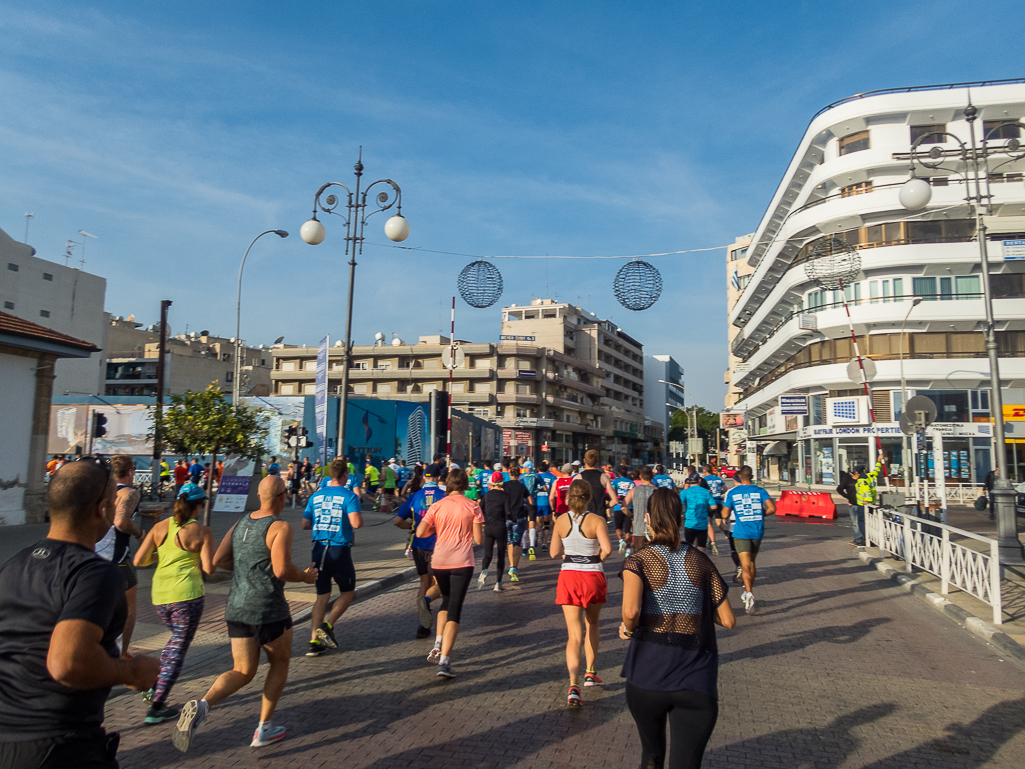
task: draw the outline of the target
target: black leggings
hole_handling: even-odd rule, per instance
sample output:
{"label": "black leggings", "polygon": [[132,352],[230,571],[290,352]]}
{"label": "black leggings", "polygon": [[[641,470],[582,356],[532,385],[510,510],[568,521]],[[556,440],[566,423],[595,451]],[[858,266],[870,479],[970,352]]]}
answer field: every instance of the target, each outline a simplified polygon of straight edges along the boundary
{"label": "black leggings", "polygon": [[452,569],[431,569],[432,573],[437,581],[442,597],[442,603],[439,611],[448,611],[448,621],[460,623],[462,605],[471,581],[473,577],[474,567],[469,566]]}
{"label": "black leggings", "polygon": [[735,546],[734,538],[732,534],[727,534],[730,546],[731,552],[731,559],[735,567],[740,567],[740,561],[738,553]]}
{"label": "black leggings", "polygon": [[666,692],[643,689],[626,682],[626,702],[638,728],[642,751],[640,769],[663,769],[666,765],[666,722],[668,717],[670,733],[669,769],[699,769],[707,743],[714,729],[718,714],[718,702],[706,694],[692,690]]}
{"label": "black leggings", "polygon": [[493,526],[485,526],[483,531],[484,537],[482,563],[482,570],[488,569],[491,563],[493,555],[493,550],[497,545],[497,553],[498,581],[501,581],[505,566],[507,539],[507,531],[504,523]]}

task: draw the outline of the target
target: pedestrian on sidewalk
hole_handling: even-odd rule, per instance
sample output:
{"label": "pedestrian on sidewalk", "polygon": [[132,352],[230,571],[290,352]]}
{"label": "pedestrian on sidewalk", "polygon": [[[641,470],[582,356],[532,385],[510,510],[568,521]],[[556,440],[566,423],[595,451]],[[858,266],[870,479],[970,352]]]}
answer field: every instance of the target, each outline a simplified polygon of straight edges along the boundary
{"label": "pedestrian on sidewalk", "polygon": [[258,671],[261,647],[266,654],[269,666],[263,690],[259,724],[253,735],[251,747],[264,746],[285,738],[285,727],[272,725],[272,716],[287,680],[292,640],[292,620],[284,592],[285,582],[317,583],[318,570],[313,564],[303,572],[291,562],[293,530],[289,523],[280,519],[287,490],[280,475],[267,475],[258,486],[261,507],[235,524],[223,539],[214,557],[214,565],[232,571],[233,577],[225,613],[234,664],[233,669],[220,675],[201,701],[191,700],[183,707],[172,738],[173,745],[182,752],[188,751],[195,730],[206,717],[213,706],[250,683]]}
{"label": "pedestrian on sidewalk", "polygon": [[153,657],[122,658],[117,642],[128,616],[123,577],[117,566],[95,554],[94,545],[106,534],[114,518],[115,484],[108,467],[92,462],[76,462],[63,465],[54,472],[47,490],[50,524],[47,536],[16,554],[0,568],[0,766],[9,769],[62,769],[69,767],[116,769],[119,735],[103,731],[104,708],[112,686],[124,684],[137,691],[147,691],[157,678],[160,663]]}
{"label": "pedestrian on sidewalk", "polygon": [[172,633],[161,654],[160,671],[155,687],[147,694],[151,705],[143,722],[148,725],[163,723],[179,716],[179,709],[167,706],[167,697],[179,677],[186,655],[195,635],[204,610],[205,590],[202,574],[212,575],[216,570],[214,563],[214,537],[211,529],[197,521],[196,516],[208,496],[199,485],[185,484],[176,500],[172,517],[156,523],[146,536],[135,555],[134,566],[144,567],[157,562],[152,581],[152,602],[159,617]]}
{"label": "pedestrian on sidewalk", "polygon": [[857,504],[857,495],[856,484],[860,474],[860,468],[856,468],[852,474],[841,470],[840,477],[840,483],[836,489],[837,493],[847,501],[849,506],[849,513],[854,534],[853,539],[850,544],[856,546],[864,545],[864,533],[861,526],[861,520],[863,520],[863,508]]}
{"label": "pedestrian on sidewalk", "polygon": [[[317,569],[316,592],[317,596],[311,611],[311,638],[306,656],[320,656],[327,648],[337,649],[337,641],[333,627],[352,602],[355,594],[356,576],[351,553],[354,530],[364,525],[358,496],[346,486],[349,466],[343,460],[335,459],[329,469],[331,481],[310,497],[303,515],[302,526],[304,530],[312,530],[312,560]],[[328,610],[333,580],[337,584],[340,593]]]}
{"label": "pedestrian on sidewalk", "polygon": [[431,568],[443,599],[437,617],[437,637],[435,645],[427,659],[429,663],[437,663],[437,677],[454,678],[456,674],[451,670],[450,656],[459,632],[462,606],[474,571],[475,561],[473,545],[483,543],[483,514],[477,502],[466,498],[464,494],[469,485],[465,470],[454,468],[448,471],[446,482],[446,496],[429,508],[417,527],[416,536],[422,538],[437,534]]}
{"label": "pedestrian on sidewalk", "polygon": [[649,546],[626,559],[623,574],[623,598],[620,637],[630,641],[621,675],[626,678],[626,702],[641,737],[641,767],[664,767],[666,756],[666,724],[668,719],[670,735],[669,768],[674,769],[700,768],[704,751],[718,717],[718,656],[715,623],[732,630],[736,621],[727,597],[728,589],[710,558],[680,540],[681,501],[667,489],[657,489],[649,500],[647,515]]}
{"label": "pedestrian on sidewalk", "polygon": [[508,496],[504,490],[504,480],[501,472],[494,472],[483,500],[482,505],[484,520],[483,531],[484,541],[480,574],[478,578],[478,590],[483,589],[493,557],[493,551],[497,547],[497,579],[493,592],[503,592],[502,581],[504,575],[508,534],[507,524]]}
{"label": "pedestrian on sidewalk", "polygon": [[580,678],[581,647],[583,646],[586,663],[583,685],[587,687],[602,686],[603,682],[596,672],[596,659],[599,646],[599,624],[600,613],[607,599],[607,584],[602,564],[612,551],[607,531],[607,522],[603,516],[587,511],[592,502],[591,483],[582,479],[575,479],[567,492],[568,514],[560,517],[555,523],[550,551],[553,558],[563,557],[557,587],[556,604],[562,606],[568,634],[566,657],[570,682],[567,700],[567,706],[581,707]]}
{"label": "pedestrian on sidewalk", "polygon": [[728,491],[724,499],[724,515],[728,515],[734,544],[740,561],[745,592],[741,595],[747,614],[755,614],[755,599],[753,593],[753,588],[756,576],[756,560],[764,533],[764,517],[776,513],[775,503],[765,489],[753,483],[753,469],[746,465],[741,467],[735,477],[738,484]]}
{"label": "pedestrian on sidewalk", "polygon": [[418,465],[417,470],[424,484],[422,488],[416,489],[398,511],[393,522],[397,527],[411,531],[410,553],[419,577],[417,608],[419,619],[415,638],[428,638],[433,622],[431,603],[440,597],[441,593],[430,571],[436,539],[435,535],[422,538],[416,536],[415,530],[419,525],[428,509],[445,496],[436,482],[441,468],[433,463],[423,472]]}

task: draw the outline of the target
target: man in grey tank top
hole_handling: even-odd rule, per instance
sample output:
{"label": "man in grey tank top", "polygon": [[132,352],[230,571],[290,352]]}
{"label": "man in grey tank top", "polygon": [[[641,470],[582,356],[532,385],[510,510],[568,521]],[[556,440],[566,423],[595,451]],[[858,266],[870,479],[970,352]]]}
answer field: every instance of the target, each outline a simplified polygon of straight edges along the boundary
{"label": "man in grey tank top", "polygon": [[287,680],[292,641],[292,622],[284,591],[285,582],[315,583],[319,571],[312,565],[303,572],[291,562],[293,527],[280,519],[287,491],[284,481],[278,476],[267,476],[259,485],[260,509],[241,518],[226,535],[218,549],[214,559],[216,566],[234,572],[225,612],[235,669],[224,673],[216,680],[202,700],[192,700],[184,706],[172,738],[174,746],[184,753],[188,749],[195,729],[206,716],[211,707],[251,682],[258,670],[261,646],[267,655],[269,667],[263,691],[260,720],[251,742],[251,747],[261,747],[283,739],[285,735],[284,727],[272,725],[271,718]]}
{"label": "man in grey tank top", "polygon": [[647,545],[647,525],[645,519],[649,499],[656,489],[652,482],[654,475],[651,467],[646,465],[640,469],[640,476],[634,488],[629,491],[625,500],[624,504],[632,518],[633,548],[628,548],[625,556],[629,557],[634,550],[639,550]]}

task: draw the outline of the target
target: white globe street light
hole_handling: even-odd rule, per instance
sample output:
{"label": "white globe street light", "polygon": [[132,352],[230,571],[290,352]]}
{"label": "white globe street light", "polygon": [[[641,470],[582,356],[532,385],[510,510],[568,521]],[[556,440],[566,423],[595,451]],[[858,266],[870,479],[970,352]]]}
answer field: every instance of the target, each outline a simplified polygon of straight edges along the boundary
{"label": "white globe street light", "polygon": [[321,222],[314,217],[306,222],[301,226],[300,233],[301,238],[308,244],[313,245],[319,245],[325,239],[326,233],[325,229]]}
{"label": "white globe street light", "polygon": [[408,222],[400,213],[390,218],[385,224],[384,231],[386,236],[391,240],[395,242],[400,242],[404,241],[409,237],[410,229]]}
{"label": "white globe street light", "polygon": [[902,185],[899,194],[899,201],[903,207],[909,210],[916,211],[920,210],[927,206],[931,199],[931,185],[927,180],[917,177],[913,177]]}

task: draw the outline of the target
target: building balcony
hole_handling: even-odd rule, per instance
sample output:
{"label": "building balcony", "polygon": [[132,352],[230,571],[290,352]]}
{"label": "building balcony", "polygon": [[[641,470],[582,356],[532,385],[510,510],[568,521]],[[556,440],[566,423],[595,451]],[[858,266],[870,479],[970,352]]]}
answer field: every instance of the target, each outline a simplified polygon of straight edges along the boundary
{"label": "building balcony", "polygon": [[561,387],[571,388],[587,394],[598,396],[604,395],[604,388],[591,385],[577,379],[556,374],[548,371],[547,380]]}
{"label": "building balcony", "polygon": [[540,405],[540,397],[536,394],[508,393],[498,393],[496,397],[497,403],[502,404],[533,405]]}
{"label": "building balcony", "polygon": [[[437,368],[387,369],[349,369],[349,381],[391,381],[402,382],[428,380],[445,381],[448,377],[448,371],[442,367]],[[313,381],[316,376],[315,370],[290,370],[275,369],[270,372],[273,381]],[[492,378],[492,369],[456,369],[453,377],[454,381],[471,380],[486,380]],[[341,380],[343,371],[339,368],[331,368],[328,373],[329,380]]]}
{"label": "building balcony", "polygon": [[604,409],[597,405],[590,405],[548,395],[546,398],[546,402],[554,406],[565,409],[579,411],[587,413],[599,415],[604,413]]}

